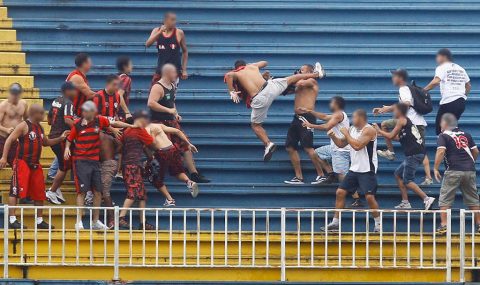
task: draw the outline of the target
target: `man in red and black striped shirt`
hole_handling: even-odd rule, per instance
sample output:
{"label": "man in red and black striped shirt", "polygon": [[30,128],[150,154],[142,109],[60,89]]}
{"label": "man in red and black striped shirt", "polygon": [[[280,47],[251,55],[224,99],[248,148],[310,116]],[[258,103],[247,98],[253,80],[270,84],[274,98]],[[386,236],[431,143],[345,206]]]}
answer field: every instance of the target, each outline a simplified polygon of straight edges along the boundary
{"label": "man in red and black striped shirt", "polygon": [[120,95],[120,108],[118,116],[120,120],[125,122],[132,117],[132,116],[128,107],[132,85],[132,80],[130,74],[133,69],[133,64],[131,59],[127,56],[119,56],[116,63],[120,81],[119,93]]}
{"label": "man in red and black striped shirt", "polygon": [[[17,203],[17,199],[22,199],[28,197],[33,200],[35,206],[42,206],[46,198],[45,193],[45,184],[42,167],[40,161],[42,146],[51,146],[60,143],[65,139],[69,132],[65,131],[59,137],[52,139],[47,138],[44,134],[44,130],[40,124],[43,120],[45,112],[42,106],[34,104],[28,109],[28,119],[20,123],[10,135],[5,144],[5,150],[0,161],[0,170],[6,166],[8,157],[8,153],[14,142],[18,140],[17,152],[13,165],[13,172],[9,196],[9,205],[14,207]],[[9,209],[9,228],[20,229],[22,226],[17,220],[15,214],[15,209]],[[40,229],[45,229],[54,228],[42,220],[42,209],[38,209],[37,216],[36,227]]]}
{"label": "man in red and black striped shirt", "polygon": [[90,89],[88,81],[86,75],[91,68],[92,64],[91,60],[88,54],[84,53],[79,53],[75,58],[76,69],[74,70],[67,76],[66,81],[74,84],[78,91],[77,95],[73,101],[74,108],[74,112],[77,117],[81,117],[81,107],[84,102],[91,99],[95,96],[95,92]]}

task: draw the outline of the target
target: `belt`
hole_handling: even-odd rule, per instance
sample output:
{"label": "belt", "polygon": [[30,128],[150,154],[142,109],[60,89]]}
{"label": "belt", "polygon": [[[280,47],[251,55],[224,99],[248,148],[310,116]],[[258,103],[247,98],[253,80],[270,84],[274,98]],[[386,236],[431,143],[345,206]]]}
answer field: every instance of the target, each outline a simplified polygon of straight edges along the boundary
{"label": "belt", "polygon": [[258,95],[259,93],[265,89],[268,84],[268,81],[265,81],[263,85],[261,86],[260,90],[256,93],[254,97]]}

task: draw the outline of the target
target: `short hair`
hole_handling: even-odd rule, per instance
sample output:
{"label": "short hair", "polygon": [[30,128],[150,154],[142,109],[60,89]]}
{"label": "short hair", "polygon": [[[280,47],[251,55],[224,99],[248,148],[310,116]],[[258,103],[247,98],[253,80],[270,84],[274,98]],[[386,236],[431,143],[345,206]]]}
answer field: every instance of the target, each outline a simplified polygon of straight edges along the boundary
{"label": "short hair", "polygon": [[446,123],[448,128],[449,129],[451,130],[456,128],[458,125],[458,121],[456,116],[451,113],[446,113],[442,115],[441,121]]}
{"label": "short hair", "polygon": [[234,68],[236,69],[240,67],[245,66],[247,65],[246,61],[245,61],[241,59],[237,60],[236,60],[234,64]]}
{"label": "short hair", "polygon": [[335,102],[336,105],[342,110],[344,110],[346,106],[346,102],[344,98],[340,96],[337,96],[339,95],[333,97],[332,96],[331,101]]}
{"label": "short hair", "polygon": [[366,121],[368,120],[367,113],[365,110],[360,108],[360,109],[355,110],[355,112],[353,112],[359,116],[363,117],[365,120]]}
{"label": "short hair", "polygon": [[118,79],[119,78],[118,75],[114,74],[111,74],[107,76],[106,79],[106,83],[109,84],[114,81]]}
{"label": "short hair", "polygon": [[118,71],[123,72],[127,66],[128,66],[131,61],[131,59],[127,56],[121,56],[117,58],[116,62],[116,66]]}
{"label": "short hair", "polygon": [[80,53],[76,55],[75,59],[75,63],[76,67],[80,67],[90,59],[90,56],[86,53]]}
{"label": "short hair", "polygon": [[176,16],[176,13],[172,11],[168,11],[164,13],[164,19],[165,19],[171,16]]}
{"label": "short hair", "polygon": [[315,68],[314,67],[312,64],[305,64],[302,66],[307,66],[305,67],[309,68],[310,71],[313,72]]}
{"label": "short hair", "polygon": [[443,56],[447,58],[450,61],[454,60],[453,59],[453,57],[451,51],[447,48],[443,48],[439,50],[438,49],[437,55]]}
{"label": "short hair", "polygon": [[409,108],[409,105],[402,103],[396,103],[395,105],[396,107],[403,116],[406,116],[408,112]]}
{"label": "short hair", "polygon": [[164,64],[161,69],[161,74],[165,74],[163,73],[167,72],[167,70],[176,70],[176,68],[173,64],[167,63],[168,64]]}

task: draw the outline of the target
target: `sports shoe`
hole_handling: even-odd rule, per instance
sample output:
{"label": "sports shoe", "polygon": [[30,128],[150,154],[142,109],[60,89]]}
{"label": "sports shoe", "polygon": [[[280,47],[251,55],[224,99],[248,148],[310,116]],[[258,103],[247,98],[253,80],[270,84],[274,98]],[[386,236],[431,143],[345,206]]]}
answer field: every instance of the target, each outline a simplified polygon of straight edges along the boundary
{"label": "sports shoe", "polygon": [[315,180],[311,182],[311,185],[316,185],[323,184],[327,179],[327,177],[325,176],[317,176]]}
{"label": "sports shoe", "polygon": [[125,217],[119,217],[119,228],[122,229],[130,229],[130,224],[126,221]]}
{"label": "sports shoe", "polygon": [[83,230],[84,228],[83,222],[81,221],[75,224],[75,229],[78,230]]}
{"label": "sports shoe", "polygon": [[147,223],[144,224],[140,223],[138,229],[139,230],[155,230],[155,226],[151,224]]}
{"label": "sports shoe", "polygon": [[94,196],[92,191],[88,191],[85,196],[85,204],[86,206],[90,206],[93,205],[93,200]]}
{"label": "sports shoe", "polygon": [[377,233],[381,232],[381,224],[377,224],[379,225],[375,225],[374,230],[375,233]]}
{"label": "sports shoe", "polygon": [[108,221],[107,224],[108,229],[114,229],[115,225],[115,223],[113,219],[112,219]]}
{"label": "sports shoe", "polygon": [[395,160],[395,153],[387,149],[385,150],[377,150],[377,155],[391,161]]}
{"label": "sports shoe", "polygon": [[446,225],[443,225],[439,226],[436,230],[436,234],[443,235],[447,233],[447,227]]}
{"label": "sports shoe", "polygon": [[123,181],[124,179],[122,173],[118,172],[115,176],[115,178],[114,176],[115,180],[119,181]]}
{"label": "sports shoe", "polygon": [[60,205],[61,203],[58,199],[57,195],[53,192],[49,190],[46,193],[46,197],[49,202],[53,204]]}
{"label": "sports shoe", "polygon": [[410,203],[405,201],[402,201],[402,202],[394,207],[396,209],[411,209],[412,207]]}
{"label": "sports shoe", "polygon": [[355,200],[351,203],[351,207],[354,208],[363,208],[364,206],[360,198],[356,199],[353,199]]}
{"label": "sports shoe", "polygon": [[91,229],[94,230],[108,230],[108,227],[99,220],[98,220],[92,224]]}
{"label": "sports shoe", "polygon": [[58,201],[62,202],[60,203],[65,203],[66,201],[66,200],[63,195],[63,193],[62,193],[60,188],[59,188],[54,192],[53,192],[56,196]]}
{"label": "sports shoe", "polygon": [[175,201],[174,199],[170,200],[166,199],[164,204],[163,205],[163,206],[168,207],[172,207],[176,206]]}
{"label": "sports shoe", "polygon": [[292,185],[300,185],[305,184],[303,179],[302,179],[295,177],[290,180],[285,180],[284,183]]}
{"label": "sports shoe", "polygon": [[318,78],[320,79],[326,76],[326,73],[324,69],[320,63],[318,62],[316,62],[314,66],[315,66],[314,71],[314,73],[318,73],[319,77]]}
{"label": "sports shoe", "polygon": [[425,210],[429,210],[433,204],[436,199],[433,197],[428,197],[424,200]]}
{"label": "sports shoe", "polygon": [[[22,228],[22,224],[17,220],[16,219],[13,223],[9,223],[9,228],[12,229],[20,229]],[[23,229],[26,229],[25,225],[24,227],[23,225]]]}
{"label": "sports shoe", "polygon": [[273,155],[273,154],[276,150],[276,145],[274,143],[270,142],[265,148],[264,156],[263,158],[264,162],[266,162],[270,161]]}
{"label": "sports shoe", "polygon": [[50,225],[44,221],[40,222],[42,223],[37,224],[37,229],[54,229],[56,228],[52,225]]}
{"label": "sports shoe", "polygon": [[196,198],[198,196],[199,192],[199,188],[197,183],[191,180],[187,182],[187,186],[190,191],[193,198]]}
{"label": "sports shoe", "polygon": [[433,180],[430,178],[425,178],[425,179],[421,184],[420,182],[420,186],[426,186],[431,185],[433,184]]}
{"label": "sports shoe", "polygon": [[320,231],[325,232],[338,232],[339,230],[339,224],[335,223],[329,223],[326,227],[322,227],[321,226]]}
{"label": "sports shoe", "polygon": [[201,174],[197,172],[195,173],[191,173],[190,175],[190,179],[195,182],[198,183],[208,183],[211,181]]}

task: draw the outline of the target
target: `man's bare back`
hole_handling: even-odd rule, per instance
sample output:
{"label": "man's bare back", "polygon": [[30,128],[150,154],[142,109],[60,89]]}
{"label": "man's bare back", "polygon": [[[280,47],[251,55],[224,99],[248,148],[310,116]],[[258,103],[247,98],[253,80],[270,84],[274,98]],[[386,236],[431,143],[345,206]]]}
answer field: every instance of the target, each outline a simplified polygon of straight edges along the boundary
{"label": "man's bare back", "polygon": [[146,131],[152,136],[154,140],[154,144],[157,149],[160,149],[169,147],[173,145],[173,143],[172,143],[163,129],[164,125],[163,124],[159,124],[151,123],[150,125],[146,127]]}
{"label": "man's bare back", "polygon": [[316,100],[318,94],[318,90],[319,90],[317,81],[313,79],[308,79],[304,80],[300,80],[297,84],[295,91],[295,98],[294,107],[295,113],[299,114],[303,114],[305,112],[300,111],[299,108],[303,108],[309,110],[315,110],[315,106]]}
{"label": "man's bare back", "polygon": [[237,83],[242,87],[242,91],[246,92],[248,96],[253,97],[258,94],[260,90],[265,83],[265,80],[257,66],[252,64],[247,64],[244,69],[236,72],[235,73]]}
{"label": "man's bare back", "polygon": [[2,101],[0,104],[0,124],[3,128],[0,131],[0,136],[7,138],[6,137],[12,132],[14,128],[22,122],[25,118],[28,107],[27,102],[23,100],[19,100],[17,104],[13,104],[6,100]]}

